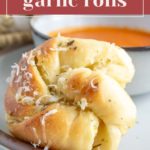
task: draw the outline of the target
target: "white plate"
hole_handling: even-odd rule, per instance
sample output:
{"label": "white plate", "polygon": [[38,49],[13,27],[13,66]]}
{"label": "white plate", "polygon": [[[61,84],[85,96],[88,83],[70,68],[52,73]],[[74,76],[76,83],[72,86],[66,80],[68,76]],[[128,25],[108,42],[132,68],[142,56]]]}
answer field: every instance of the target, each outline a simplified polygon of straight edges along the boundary
{"label": "white plate", "polygon": [[[150,133],[150,108],[150,94],[146,94],[148,95],[138,96],[133,98],[135,103],[137,107],[138,113],[138,122],[134,128],[129,130],[128,134],[125,136],[123,138],[120,145],[119,150],[150,150],[150,137],[149,139]],[[5,122],[4,103],[4,96],[6,89],[7,84],[5,82],[10,73],[10,66],[14,63],[18,61],[21,56],[21,54],[27,50],[30,50],[33,46],[31,45],[27,45],[29,46],[22,47],[15,50],[12,50],[8,52],[2,53],[0,51],[0,95],[1,99],[0,104],[0,129],[4,131],[8,132],[6,123]],[[0,146],[0,150],[3,150],[2,146],[1,148]]]}

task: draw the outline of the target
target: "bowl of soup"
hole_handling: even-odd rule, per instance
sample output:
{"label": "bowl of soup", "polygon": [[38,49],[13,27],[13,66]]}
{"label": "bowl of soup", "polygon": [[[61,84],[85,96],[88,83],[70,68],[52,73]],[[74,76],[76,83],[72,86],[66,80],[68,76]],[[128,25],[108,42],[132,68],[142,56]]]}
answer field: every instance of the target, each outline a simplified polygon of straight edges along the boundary
{"label": "bowl of soup", "polygon": [[111,17],[95,16],[73,15],[47,15],[43,16],[34,16],[31,20],[31,25],[33,33],[33,38],[36,46],[42,43],[46,40],[52,37],[57,35],[59,33],[64,36],[82,38],[93,39],[110,42],[120,46],[124,48],[132,58],[136,71],[135,76],[132,83],[128,84],[127,89],[130,95],[137,95],[146,93],[150,92],[150,25],[150,16],[138,17]]}

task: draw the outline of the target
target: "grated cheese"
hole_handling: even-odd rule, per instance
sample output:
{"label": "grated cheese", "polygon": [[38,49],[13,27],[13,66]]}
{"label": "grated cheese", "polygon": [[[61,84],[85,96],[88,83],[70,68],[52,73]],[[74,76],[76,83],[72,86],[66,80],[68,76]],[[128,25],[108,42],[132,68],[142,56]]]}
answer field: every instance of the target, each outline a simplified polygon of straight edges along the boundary
{"label": "grated cheese", "polygon": [[86,98],[82,98],[80,101],[79,100],[77,104],[80,106],[81,110],[86,110],[84,109],[88,106],[87,99]]}
{"label": "grated cheese", "polygon": [[45,150],[49,150],[49,146],[45,146],[44,149]]}
{"label": "grated cheese", "polygon": [[45,123],[46,117],[56,114],[58,112],[57,109],[52,109],[54,110],[51,110],[44,115],[41,120],[41,123],[44,127],[45,125]]}
{"label": "grated cheese", "polygon": [[9,79],[9,83],[12,84],[15,77],[15,71],[13,69],[11,72],[11,75]]}
{"label": "grated cheese", "polygon": [[25,116],[24,119],[25,120],[29,120],[31,118],[29,116]]}
{"label": "grated cheese", "polygon": [[31,90],[29,86],[25,86],[23,87],[19,87],[17,91],[15,96],[16,100],[17,101],[18,101],[22,98],[23,101],[28,104],[33,104],[33,99],[35,98],[28,96],[27,96],[23,98],[22,95],[23,92],[29,92]]}
{"label": "grated cheese", "polygon": [[38,91],[34,91],[33,94],[34,96],[38,96],[39,94],[39,92]]}
{"label": "grated cheese", "polygon": [[31,90],[29,86],[23,86],[22,88],[24,92],[29,92]]}
{"label": "grated cheese", "polygon": [[38,107],[41,103],[41,102],[44,98],[49,97],[49,95],[46,95],[39,97],[36,102],[36,106]]}
{"label": "grated cheese", "polygon": [[7,77],[6,80],[7,83],[10,83],[11,78],[9,77]]}
{"label": "grated cheese", "polygon": [[67,71],[71,71],[73,69],[68,65],[63,65],[62,67],[61,65],[61,69],[64,73],[64,70],[66,72]]}
{"label": "grated cheese", "polygon": [[19,66],[17,63],[13,63],[15,64],[11,66],[12,69],[16,71],[16,75],[18,76],[20,71]]}
{"label": "grated cheese", "polygon": [[57,102],[59,99],[59,97],[51,95],[49,99],[48,98],[49,102]]}
{"label": "grated cheese", "polygon": [[41,144],[41,140],[39,138],[37,133],[36,128],[33,127],[32,129],[35,136],[38,141],[38,143],[36,145],[34,142],[33,146],[35,146],[35,148]]}
{"label": "grated cheese", "polygon": [[90,85],[93,89],[97,89],[98,88],[95,84],[94,86],[94,81],[97,79],[95,78],[91,80]]}
{"label": "grated cheese", "polygon": [[34,103],[33,99],[34,101],[34,98],[33,97],[27,96],[23,98],[22,101],[27,104],[29,104],[29,105]]}
{"label": "grated cheese", "polygon": [[47,102],[57,102],[60,98],[56,96],[48,95],[43,95],[45,96],[41,96],[36,102],[36,106],[39,106],[40,105],[42,100],[47,97],[46,101],[47,99]]}
{"label": "grated cheese", "polygon": [[27,65],[21,67],[21,71],[23,71],[27,70]]}
{"label": "grated cheese", "polygon": [[18,88],[18,89],[15,96],[16,101],[19,101],[22,96],[22,94],[23,88],[22,87]]}
{"label": "grated cheese", "polygon": [[34,143],[32,144],[35,149],[36,147],[37,149],[38,145]]}
{"label": "grated cheese", "polygon": [[22,56],[24,58],[28,58],[27,53],[23,53]]}
{"label": "grated cheese", "polygon": [[19,76],[15,82],[15,83],[19,83],[22,79],[22,76],[20,74]]}
{"label": "grated cheese", "polygon": [[24,75],[27,80],[33,79],[32,78],[32,74],[30,72],[26,72],[25,75]]}
{"label": "grated cheese", "polygon": [[34,57],[33,52],[36,50],[32,50],[29,55],[28,60],[27,58],[27,63],[31,65],[35,65],[35,63],[33,59]]}
{"label": "grated cheese", "polygon": [[68,49],[64,47],[58,47],[54,48],[50,48],[51,51],[67,51]]}
{"label": "grated cheese", "polygon": [[32,129],[36,138],[38,139],[38,134],[37,136],[36,128],[33,127]]}
{"label": "grated cheese", "polygon": [[60,77],[58,80],[58,81],[60,84],[64,84],[66,82],[66,78],[64,77]]}

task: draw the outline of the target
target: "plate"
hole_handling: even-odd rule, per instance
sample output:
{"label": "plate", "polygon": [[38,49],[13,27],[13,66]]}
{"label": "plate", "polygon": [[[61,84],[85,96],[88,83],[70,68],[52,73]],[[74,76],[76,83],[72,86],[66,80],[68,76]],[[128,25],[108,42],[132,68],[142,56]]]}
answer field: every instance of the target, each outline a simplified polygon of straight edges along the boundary
{"label": "plate", "polygon": [[26,46],[25,46],[17,48],[9,49],[2,51],[0,51],[0,99],[1,97],[0,102],[0,129],[4,130],[4,131],[8,132],[6,123],[5,122],[4,104],[4,98],[7,86],[7,84],[6,80],[8,76],[9,78],[11,70],[11,65],[12,65],[17,62],[18,62],[23,52],[27,51],[33,48],[33,45],[28,45]]}
{"label": "plate", "polygon": [[[150,142],[149,138],[150,132],[150,114],[149,116],[150,110],[150,92],[149,94],[138,96],[133,97],[133,99],[137,107],[138,115],[138,119],[136,124],[134,128],[130,129],[127,134],[123,137],[119,147],[119,150],[150,150]],[[11,70],[11,65],[16,62],[18,62],[19,58],[21,57],[22,53],[29,50],[33,48],[33,45],[29,45],[25,46],[17,48],[11,50],[3,51],[0,52],[0,99],[0,129],[6,132],[8,132],[7,127],[5,120],[4,105],[4,97],[7,85],[6,80],[6,79],[9,75]],[[2,148],[0,145],[0,150],[4,150],[6,148]]]}

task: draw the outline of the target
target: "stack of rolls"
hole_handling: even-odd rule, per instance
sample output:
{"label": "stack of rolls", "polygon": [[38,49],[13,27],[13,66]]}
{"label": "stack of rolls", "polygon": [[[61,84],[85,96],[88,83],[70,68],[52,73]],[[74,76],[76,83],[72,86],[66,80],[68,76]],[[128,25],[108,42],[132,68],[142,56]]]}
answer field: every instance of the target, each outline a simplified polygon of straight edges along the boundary
{"label": "stack of rolls", "polygon": [[130,97],[124,89],[127,83],[132,80],[134,73],[134,67],[130,58],[126,52],[122,48],[106,42],[86,39],[69,38],[58,36],[47,41],[40,46],[22,55],[22,57],[18,64],[13,65],[8,87],[5,98],[5,105],[7,116],[7,120],[9,129],[14,136],[18,138],[31,143],[35,146],[45,147],[45,149],[68,150],[95,150],[100,148],[102,150],[117,150],[121,138],[128,130],[130,128],[134,126],[136,119],[136,108]]}

